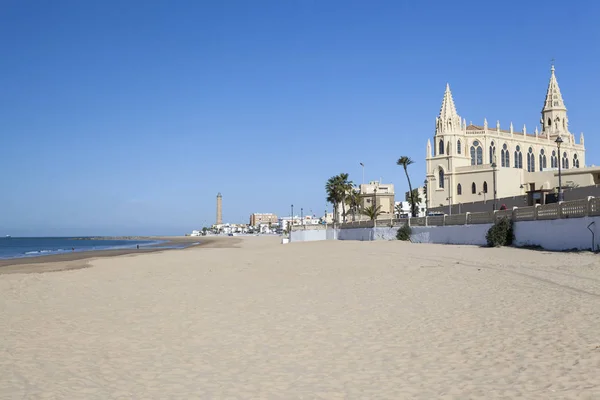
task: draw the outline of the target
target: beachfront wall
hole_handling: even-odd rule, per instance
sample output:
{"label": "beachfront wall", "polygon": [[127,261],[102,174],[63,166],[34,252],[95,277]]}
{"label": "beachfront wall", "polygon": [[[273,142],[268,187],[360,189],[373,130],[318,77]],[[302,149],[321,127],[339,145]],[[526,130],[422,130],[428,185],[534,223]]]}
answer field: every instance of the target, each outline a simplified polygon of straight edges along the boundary
{"label": "beachfront wall", "polygon": [[293,230],[291,233],[291,242],[310,241],[316,241],[327,240],[327,229],[312,229],[310,230]]}
{"label": "beachfront wall", "polygon": [[467,245],[486,245],[486,233],[493,224],[489,223],[488,224],[470,225],[444,226],[412,227],[411,242],[416,243],[458,244]]}
{"label": "beachfront wall", "polygon": [[584,217],[578,218],[547,220],[523,221],[514,223],[514,245],[519,246],[539,246],[548,250],[585,250],[589,249],[598,250],[600,243],[600,217]]}
{"label": "beachfront wall", "polygon": [[292,241],[337,240],[358,240],[362,241],[383,240],[395,240],[398,228],[407,223],[412,228],[411,241],[417,243],[462,244],[473,245],[487,245],[486,234],[495,221],[505,218],[512,219],[514,231],[514,245],[519,246],[540,246],[549,250],[591,249],[600,251],[600,197],[557,203],[516,208],[509,210],[488,211],[473,213],[434,216],[403,219],[361,220],[336,225],[334,230],[332,226],[295,229],[292,233]]}

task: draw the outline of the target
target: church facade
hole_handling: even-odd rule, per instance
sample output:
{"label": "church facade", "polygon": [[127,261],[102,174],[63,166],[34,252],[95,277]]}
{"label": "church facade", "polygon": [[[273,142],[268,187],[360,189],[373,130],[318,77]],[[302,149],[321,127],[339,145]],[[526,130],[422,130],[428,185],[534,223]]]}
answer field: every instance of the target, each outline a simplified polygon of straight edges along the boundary
{"label": "church facade", "polygon": [[[553,65],[540,120],[541,131],[536,127],[534,132],[528,134],[525,125],[521,132],[515,131],[511,123],[509,129],[501,129],[499,121],[495,126],[489,126],[486,119],[482,126],[469,124],[458,115],[449,85],[446,86],[441,108],[436,124],[433,142],[427,141],[427,207],[432,208],[464,203],[493,200],[495,186],[497,198],[525,195],[529,191],[543,190],[550,191],[558,187],[558,165],[563,169],[563,183],[580,180],[577,185],[588,185],[591,175],[575,173],[585,166],[585,152],[583,132],[577,144],[574,135],[570,132],[567,111],[556,77]],[[556,141],[559,136],[562,140],[559,151]],[[564,178],[572,175],[571,181]]]}

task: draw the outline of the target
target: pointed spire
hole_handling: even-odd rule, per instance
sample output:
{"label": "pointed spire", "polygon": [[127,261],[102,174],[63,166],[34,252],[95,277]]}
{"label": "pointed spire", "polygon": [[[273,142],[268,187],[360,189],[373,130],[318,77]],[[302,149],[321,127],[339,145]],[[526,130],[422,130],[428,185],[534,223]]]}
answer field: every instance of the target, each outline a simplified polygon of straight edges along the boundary
{"label": "pointed spire", "polygon": [[463,130],[466,130],[467,125],[466,123],[466,119],[463,118]]}
{"label": "pointed spire", "polygon": [[512,120],[510,123],[510,134],[512,135],[514,131],[513,126]]}
{"label": "pointed spire", "polygon": [[524,124],[523,129],[523,135],[526,135],[526,124]]}
{"label": "pointed spire", "polygon": [[500,132],[500,123],[498,119],[497,121],[496,128],[497,132]]}
{"label": "pointed spire", "polygon": [[580,137],[580,144],[583,145],[584,143],[584,136],[583,132],[581,132]]}
{"label": "pointed spire", "polygon": [[429,158],[431,157],[431,143],[429,138],[427,141],[427,153],[426,157]]}
{"label": "pointed spire", "polygon": [[453,99],[449,84],[447,83],[441,107],[439,115],[438,130],[437,128],[437,132],[454,131],[460,130],[461,126],[461,119],[457,113],[456,107]]}
{"label": "pointed spire", "polygon": [[537,125],[535,128],[535,136],[537,137],[539,133]]}
{"label": "pointed spire", "polygon": [[554,65],[552,65],[551,70],[551,75],[548,87],[544,105],[542,112],[552,110],[561,110],[566,111],[566,107],[564,103],[560,89],[556,78]]}
{"label": "pointed spire", "polygon": [[452,95],[449,84],[447,83],[440,112],[439,117],[443,120],[447,120],[454,117],[458,116],[454,101]]}
{"label": "pointed spire", "polygon": [[488,127],[488,123],[486,118],[484,118],[484,129],[488,130],[487,129]]}

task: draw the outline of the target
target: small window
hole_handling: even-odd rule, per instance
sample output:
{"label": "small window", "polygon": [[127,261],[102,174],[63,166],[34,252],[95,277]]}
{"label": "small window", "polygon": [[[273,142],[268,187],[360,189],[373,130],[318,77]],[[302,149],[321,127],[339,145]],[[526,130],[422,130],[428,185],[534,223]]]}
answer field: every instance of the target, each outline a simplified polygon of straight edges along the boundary
{"label": "small window", "polygon": [[483,186],[483,191],[484,193],[488,193],[488,186],[486,181],[484,181]]}
{"label": "small window", "polygon": [[440,188],[444,188],[444,173],[443,169],[440,168],[439,173],[439,178],[438,187]]}
{"label": "small window", "polygon": [[457,154],[461,154],[461,142],[459,139],[457,142]]}
{"label": "small window", "polygon": [[462,188],[461,184],[458,184],[457,187],[457,193],[458,195],[462,195]]}
{"label": "small window", "polygon": [[444,154],[444,144],[443,140],[440,139],[439,144],[439,155]]}
{"label": "small window", "polygon": [[473,181],[472,186],[472,194],[476,194],[476,185]]}

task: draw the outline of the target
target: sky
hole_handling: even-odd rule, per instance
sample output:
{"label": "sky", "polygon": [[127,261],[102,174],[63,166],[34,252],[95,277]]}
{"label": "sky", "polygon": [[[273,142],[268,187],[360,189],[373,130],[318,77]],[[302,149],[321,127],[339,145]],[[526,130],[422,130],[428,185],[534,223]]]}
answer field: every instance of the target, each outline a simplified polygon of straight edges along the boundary
{"label": "sky", "polygon": [[526,126],[531,133],[538,123],[550,74],[551,59],[555,59],[557,77],[568,111],[571,132],[585,134],[587,164],[600,164],[600,141],[597,121],[600,108],[600,27],[597,23],[600,3],[587,1],[341,1],[335,0],[91,1],[3,0],[0,9],[0,235],[179,235],[215,223],[216,195],[222,192],[224,221],[245,224],[252,212],[272,212],[286,217],[293,203],[295,211],[319,215],[333,207],[325,201],[324,184],[329,177],[346,171],[356,184],[362,181],[361,161],[365,164],[365,179],[395,184],[398,201],[407,188],[404,172],[394,162],[404,154],[416,160],[410,171],[415,187],[424,181],[427,138],[432,138],[446,83],[450,84],[459,114],[469,122],[494,125],[498,119],[503,128]]}

